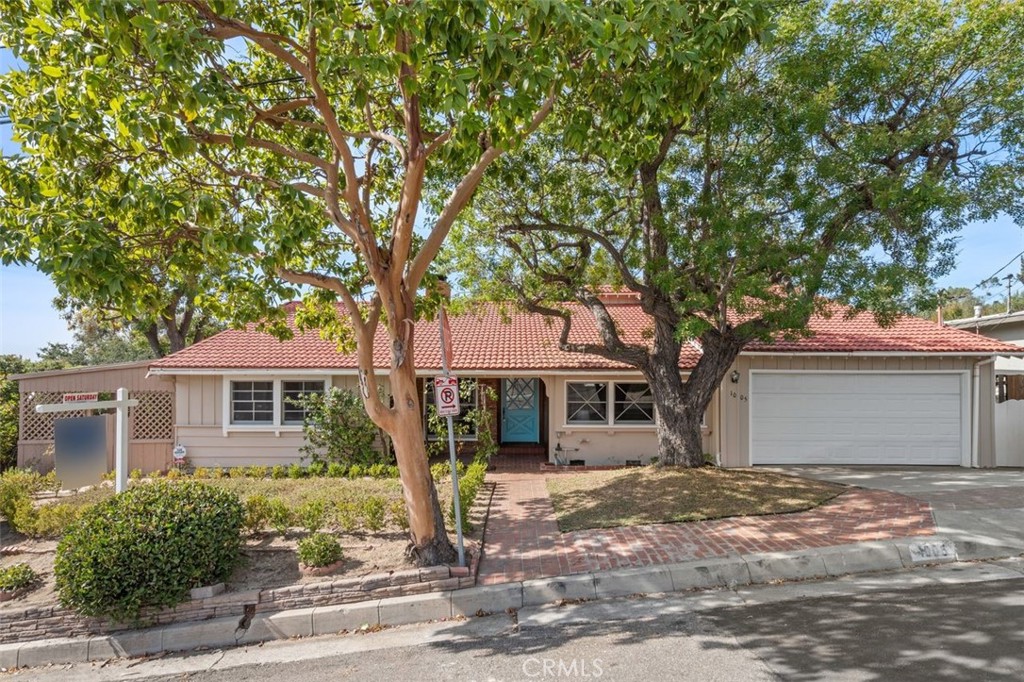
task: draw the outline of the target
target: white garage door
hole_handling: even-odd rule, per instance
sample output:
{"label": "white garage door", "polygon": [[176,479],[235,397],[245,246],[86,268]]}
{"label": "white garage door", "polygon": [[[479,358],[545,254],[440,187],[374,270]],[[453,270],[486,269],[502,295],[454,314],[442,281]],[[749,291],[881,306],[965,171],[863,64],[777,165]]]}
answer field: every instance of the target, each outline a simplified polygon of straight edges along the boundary
{"label": "white garage door", "polygon": [[751,451],[753,464],[960,465],[970,431],[966,381],[962,374],[761,372],[751,372]]}

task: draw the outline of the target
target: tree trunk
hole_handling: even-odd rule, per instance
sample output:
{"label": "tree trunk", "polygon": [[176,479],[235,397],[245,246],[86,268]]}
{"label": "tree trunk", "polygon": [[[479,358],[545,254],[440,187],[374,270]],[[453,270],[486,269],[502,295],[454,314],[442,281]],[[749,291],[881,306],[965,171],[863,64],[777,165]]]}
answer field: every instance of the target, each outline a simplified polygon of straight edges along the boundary
{"label": "tree trunk", "polygon": [[651,389],[658,415],[659,462],[663,465],[691,467],[700,467],[705,462],[701,424],[704,415],[722,381],[745,344],[729,332],[723,335],[716,330],[708,330],[701,337],[702,356],[684,382],[678,366],[680,343],[675,340],[673,323],[659,320],[656,324],[654,345],[643,370]]}
{"label": "tree trunk", "polygon": [[[392,393],[394,401],[394,428],[389,430],[399,468],[403,491],[408,511],[412,544],[409,549],[410,556],[417,565],[424,566],[453,563],[457,560],[457,553],[448,537],[427,457],[414,367],[412,361],[412,343],[410,337],[405,361],[392,368],[390,375]],[[393,338],[393,344],[403,342]]]}

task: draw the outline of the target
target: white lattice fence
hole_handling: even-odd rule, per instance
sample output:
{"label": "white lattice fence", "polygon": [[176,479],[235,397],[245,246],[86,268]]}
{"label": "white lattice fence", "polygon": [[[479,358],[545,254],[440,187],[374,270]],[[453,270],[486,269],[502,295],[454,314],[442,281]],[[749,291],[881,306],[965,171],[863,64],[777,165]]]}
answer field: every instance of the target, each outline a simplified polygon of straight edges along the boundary
{"label": "white lattice fence", "polygon": [[59,392],[36,392],[21,394],[22,429],[19,435],[19,441],[54,441],[54,420],[59,417],[73,417],[88,416],[88,410],[78,410],[60,414],[50,413],[35,413],[35,406],[41,404],[61,403],[63,394]]}
{"label": "white lattice fence", "polygon": [[[129,409],[130,440],[146,441],[173,441],[173,410],[174,394],[168,391],[139,391],[130,395],[140,401],[139,405]],[[35,405],[61,402],[63,394],[59,392],[22,393],[20,406],[23,422],[19,440],[26,442],[37,441],[54,441],[54,418],[87,416],[91,412],[86,410],[77,410],[60,414],[48,413],[40,414],[35,411]]]}
{"label": "white lattice fence", "polygon": [[129,409],[130,429],[130,440],[140,440],[169,441],[173,439],[173,406],[174,396],[172,392],[165,391],[134,392],[129,396],[140,401],[138,406]]}

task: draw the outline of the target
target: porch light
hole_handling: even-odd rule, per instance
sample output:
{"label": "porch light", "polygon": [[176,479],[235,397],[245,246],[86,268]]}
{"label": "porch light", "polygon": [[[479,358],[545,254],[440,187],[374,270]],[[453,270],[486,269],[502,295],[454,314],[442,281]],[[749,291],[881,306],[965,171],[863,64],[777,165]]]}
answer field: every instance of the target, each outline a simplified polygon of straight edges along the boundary
{"label": "porch light", "polygon": [[730,375],[730,381],[735,384],[739,382],[740,376],[740,372],[737,370],[733,370]]}

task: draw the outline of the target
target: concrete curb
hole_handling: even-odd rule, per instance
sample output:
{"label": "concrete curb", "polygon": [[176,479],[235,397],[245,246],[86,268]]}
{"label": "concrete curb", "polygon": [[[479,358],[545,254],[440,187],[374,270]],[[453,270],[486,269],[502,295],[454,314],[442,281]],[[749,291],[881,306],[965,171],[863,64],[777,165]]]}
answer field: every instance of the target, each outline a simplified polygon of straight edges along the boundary
{"label": "concrete curb", "polygon": [[500,612],[565,600],[592,600],[636,594],[674,592],[833,577],[957,561],[955,545],[946,538],[932,536],[860,543],[805,550],[713,558],[666,565],[573,575],[328,606],[289,610],[257,615],[250,618],[221,618],[84,638],[61,638],[0,645],[0,669],[106,660],[110,658],[251,644],[278,639],[332,634],[367,627],[390,626]]}

